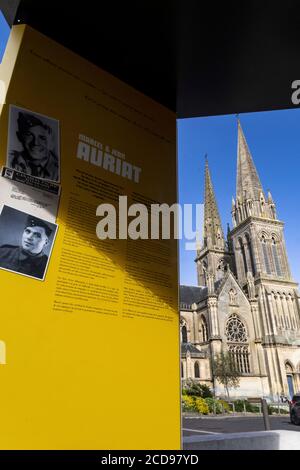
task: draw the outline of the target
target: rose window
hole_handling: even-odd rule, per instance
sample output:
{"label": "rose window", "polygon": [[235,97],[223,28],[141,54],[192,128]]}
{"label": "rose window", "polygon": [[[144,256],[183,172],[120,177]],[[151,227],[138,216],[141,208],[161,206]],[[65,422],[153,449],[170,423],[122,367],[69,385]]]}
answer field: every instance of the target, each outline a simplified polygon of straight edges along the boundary
{"label": "rose window", "polygon": [[231,315],[227,323],[226,328],[226,332],[227,340],[231,342],[247,342],[247,336],[246,329],[244,325],[237,315],[233,314],[235,315]]}

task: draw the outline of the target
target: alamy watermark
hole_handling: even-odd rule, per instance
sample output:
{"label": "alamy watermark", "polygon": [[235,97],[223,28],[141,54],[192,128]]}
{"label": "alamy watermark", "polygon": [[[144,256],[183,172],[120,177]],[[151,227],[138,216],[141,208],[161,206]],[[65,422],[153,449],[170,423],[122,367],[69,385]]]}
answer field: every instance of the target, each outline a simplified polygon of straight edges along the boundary
{"label": "alamy watermark", "polygon": [[149,239],[156,240],[161,239],[165,240],[172,239],[185,240],[185,249],[194,251],[199,248],[200,238],[200,233],[202,233],[204,208],[204,204],[185,204],[181,205],[177,203],[170,205],[165,203],[161,204],[152,204],[149,206],[139,203],[132,204],[128,207],[128,201],[127,196],[119,196],[119,203],[117,208],[113,205],[108,203],[100,204],[97,208],[96,215],[102,219],[97,223],[96,232],[98,238],[102,240],[109,239],[130,239],[135,240],[142,239],[146,240]]}
{"label": "alamy watermark", "polygon": [[294,105],[299,105],[300,103],[300,80],[294,80],[291,85],[292,90],[294,90],[291,96],[291,100]]}

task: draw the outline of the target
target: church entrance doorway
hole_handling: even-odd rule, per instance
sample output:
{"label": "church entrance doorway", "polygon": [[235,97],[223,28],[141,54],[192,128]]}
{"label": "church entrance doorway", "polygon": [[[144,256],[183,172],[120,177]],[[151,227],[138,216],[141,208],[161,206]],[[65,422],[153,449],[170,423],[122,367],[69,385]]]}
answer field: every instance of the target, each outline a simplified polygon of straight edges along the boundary
{"label": "church entrance doorway", "polygon": [[292,365],[288,362],[286,362],[285,366],[286,372],[287,383],[288,385],[289,397],[291,400],[294,394],[294,369]]}

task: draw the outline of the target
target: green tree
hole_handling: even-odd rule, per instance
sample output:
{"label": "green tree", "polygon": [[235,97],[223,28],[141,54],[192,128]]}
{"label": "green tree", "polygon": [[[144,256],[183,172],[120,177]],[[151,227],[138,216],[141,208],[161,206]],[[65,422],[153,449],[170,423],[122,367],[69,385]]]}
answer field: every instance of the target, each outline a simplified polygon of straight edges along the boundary
{"label": "green tree", "polygon": [[238,388],[240,381],[240,374],[233,359],[231,354],[227,352],[222,352],[215,356],[212,362],[213,374],[215,378],[223,385],[226,391],[229,400],[229,388]]}

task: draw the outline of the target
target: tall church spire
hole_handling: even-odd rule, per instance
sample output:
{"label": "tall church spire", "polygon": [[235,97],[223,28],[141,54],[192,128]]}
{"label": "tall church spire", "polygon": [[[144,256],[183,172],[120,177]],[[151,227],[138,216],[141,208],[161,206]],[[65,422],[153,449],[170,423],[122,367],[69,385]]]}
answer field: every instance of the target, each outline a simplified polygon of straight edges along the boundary
{"label": "tall church spire", "polygon": [[258,217],[276,219],[276,214],[275,205],[273,201],[270,197],[266,200],[261,183],[248,146],[239,119],[238,122],[238,135],[237,168],[236,193],[236,201],[232,200],[232,212],[233,226],[235,227],[249,217],[254,216]]}
{"label": "tall church spire", "polygon": [[237,200],[242,201],[246,199],[251,199],[254,201],[259,201],[263,190],[258,174],[245,138],[239,119],[238,120],[238,151],[237,174],[236,196]]}
{"label": "tall church spire", "polygon": [[212,247],[223,249],[225,246],[225,242],[222,227],[213,187],[210,174],[207,157],[205,163],[205,190],[204,213],[204,238],[203,242],[204,246],[210,248],[214,248]]}

